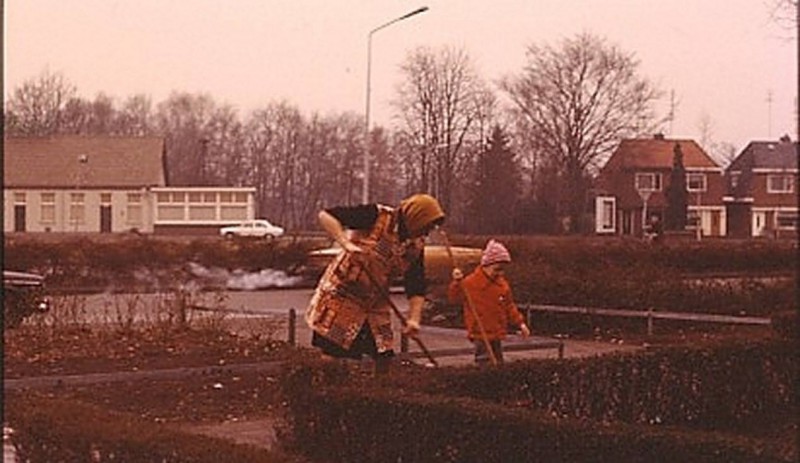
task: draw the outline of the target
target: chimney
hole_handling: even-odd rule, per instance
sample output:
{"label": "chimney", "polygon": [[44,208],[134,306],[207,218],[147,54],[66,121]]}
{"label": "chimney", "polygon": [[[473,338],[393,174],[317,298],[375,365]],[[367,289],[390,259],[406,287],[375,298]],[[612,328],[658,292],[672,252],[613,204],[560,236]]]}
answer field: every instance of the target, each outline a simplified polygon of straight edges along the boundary
{"label": "chimney", "polygon": [[653,137],[654,137],[655,140],[664,140],[665,138],[663,133],[659,132],[660,133],[655,133]]}

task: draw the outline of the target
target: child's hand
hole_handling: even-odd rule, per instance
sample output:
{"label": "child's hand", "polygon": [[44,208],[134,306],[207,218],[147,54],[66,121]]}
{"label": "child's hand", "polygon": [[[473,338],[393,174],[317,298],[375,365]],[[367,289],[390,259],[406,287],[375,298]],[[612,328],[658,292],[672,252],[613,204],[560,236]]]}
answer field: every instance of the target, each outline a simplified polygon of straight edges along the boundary
{"label": "child's hand", "polygon": [[461,269],[459,268],[454,268],[452,271],[452,279],[458,281],[459,281],[464,278],[463,277],[463,273]]}
{"label": "child's hand", "polygon": [[521,332],[524,337],[529,337],[531,334],[529,327],[524,323],[520,326],[520,328]]}

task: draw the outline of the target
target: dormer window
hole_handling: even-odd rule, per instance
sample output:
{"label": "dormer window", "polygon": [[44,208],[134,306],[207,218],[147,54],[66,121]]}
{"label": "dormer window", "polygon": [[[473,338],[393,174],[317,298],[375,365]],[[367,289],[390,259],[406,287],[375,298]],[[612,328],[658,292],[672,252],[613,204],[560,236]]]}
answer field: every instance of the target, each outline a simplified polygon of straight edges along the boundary
{"label": "dormer window", "polygon": [[792,193],[794,190],[794,176],[787,174],[773,174],[767,176],[767,193]]}
{"label": "dormer window", "polygon": [[638,191],[662,191],[661,173],[635,173],[635,186]]}
{"label": "dormer window", "polygon": [[705,192],[707,189],[707,178],[705,174],[701,173],[687,173],[686,178],[686,185],[687,191],[692,192]]}

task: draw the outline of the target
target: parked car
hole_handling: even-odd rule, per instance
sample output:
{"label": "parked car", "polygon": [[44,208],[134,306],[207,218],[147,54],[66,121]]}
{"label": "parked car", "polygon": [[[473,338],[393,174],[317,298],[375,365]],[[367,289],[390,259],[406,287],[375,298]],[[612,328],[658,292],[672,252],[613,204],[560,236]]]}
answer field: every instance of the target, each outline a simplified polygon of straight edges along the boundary
{"label": "parked car", "polygon": [[3,284],[4,327],[14,328],[20,325],[25,318],[33,314],[47,312],[50,307],[50,301],[44,294],[44,277],[38,274],[4,270],[3,275],[4,279]]}
{"label": "parked car", "polygon": [[228,226],[220,228],[220,235],[226,238],[231,239],[235,237],[249,237],[271,239],[284,235],[284,229],[278,226],[272,224],[268,221],[264,219],[246,221],[236,225]]}

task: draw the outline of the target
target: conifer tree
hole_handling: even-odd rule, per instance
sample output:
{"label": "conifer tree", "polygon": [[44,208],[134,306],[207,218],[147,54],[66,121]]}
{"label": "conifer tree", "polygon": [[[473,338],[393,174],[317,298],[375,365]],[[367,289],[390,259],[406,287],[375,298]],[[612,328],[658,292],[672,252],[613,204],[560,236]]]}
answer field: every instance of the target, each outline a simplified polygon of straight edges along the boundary
{"label": "conifer tree", "polygon": [[683,162],[683,154],[679,144],[675,143],[673,150],[673,165],[670,177],[670,182],[666,192],[667,198],[667,207],[665,221],[665,229],[670,230],[684,230],[687,222],[687,213],[688,195],[686,187],[686,172]]}
{"label": "conifer tree", "polygon": [[499,126],[495,126],[491,136],[487,141],[487,147],[478,156],[476,164],[474,187],[471,194],[470,208],[471,212],[470,227],[474,232],[486,234],[493,233],[511,233],[514,229],[514,222],[520,187],[520,175],[515,153],[508,147],[509,139]]}

